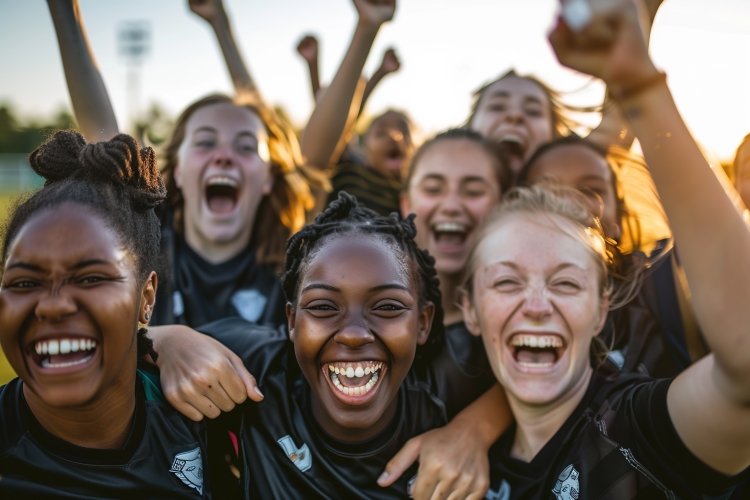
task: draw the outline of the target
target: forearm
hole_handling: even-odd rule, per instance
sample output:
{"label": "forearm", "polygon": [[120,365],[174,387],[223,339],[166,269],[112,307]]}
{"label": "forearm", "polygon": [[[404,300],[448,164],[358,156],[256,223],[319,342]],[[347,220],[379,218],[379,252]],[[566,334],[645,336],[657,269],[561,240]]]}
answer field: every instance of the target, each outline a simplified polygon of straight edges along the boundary
{"label": "forearm", "polygon": [[57,36],[62,61],[69,93],[76,118],[80,129],[87,141],[94,142],[109,140],[117,134],[119,130],[113,109],[102,77],[97,66],[87,39],[78,2],[71,0],[49,0],[48,4]]}
{"label": "forearm", "polygon": [[495,385],[456,415],[448,425],[456,427],[463,426],[468,430],[488,449],[505,431],[512,421],[512,414],[505,395],[505,391],[499,384]]}
{"label": "forearm", "polygon": [[260,93],[245,63],[235,39],[228,16],[223,8],[211,25],[221,50],[228,71],[236,93],[240,95],[245,95],[249,94],[258,100],[262,99]]}
{"label": "forearm", "polygon": [[330,165],[334,151],[349,123],[354,119],[359,108],[359,101],[354,102],[357,95],[357,89],[363,67],[380,26],[369,25],[359,22],[355,31],[349,48],[332,82],[319,98],[301,139],[301,148],[308,164],[318,168],[325,169]]}
{"label": "forearm", "polygon": [[691,286],[694,309],[707,341],[720,366],[740,379],[750,376],[747,360],[750,359],[750,343],[747,336],[747,326],[750,322],[750,312],[745,303],[750,291],[750,234],[740,214],[731,201],[718,178],[723,172],[713,170],[706,161],[681,118],[666,84],[658,84],[622,102],[623,109],[640,144],[667,213],[675,239],[680,248],[680,258]]}

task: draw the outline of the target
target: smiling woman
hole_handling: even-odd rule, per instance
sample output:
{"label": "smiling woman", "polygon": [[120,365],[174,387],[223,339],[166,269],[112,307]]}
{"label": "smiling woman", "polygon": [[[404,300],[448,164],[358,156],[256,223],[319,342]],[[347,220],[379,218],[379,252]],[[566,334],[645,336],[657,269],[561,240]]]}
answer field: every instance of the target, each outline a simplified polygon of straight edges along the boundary
{"label": "smiling woman", "polygon": [[[202,477],[207,448],[205,428],[182,419],[163,399],[150,376],[137,370],[139,356],[154,353],[145,328],[151,316],[156,295],[159,223],[153,208],[164,200],[165,192],[150,148],[141,150],[130,136],[120,135],[106,143],[88,144],[75,132],[59,132],[30,156],[32,166],[46,181],[46,186],[13,211],[2,245],[2,281],[0,288],[0,341],[5,354],[20,377],[0,389],[0,419],[4,430],[0,438],[0,493],[8,498],[81,496],[122,497],[146,492],[155,497],[185,498],[210,497],[210,479]],[[41,482],[42,476],[56,479]]]}

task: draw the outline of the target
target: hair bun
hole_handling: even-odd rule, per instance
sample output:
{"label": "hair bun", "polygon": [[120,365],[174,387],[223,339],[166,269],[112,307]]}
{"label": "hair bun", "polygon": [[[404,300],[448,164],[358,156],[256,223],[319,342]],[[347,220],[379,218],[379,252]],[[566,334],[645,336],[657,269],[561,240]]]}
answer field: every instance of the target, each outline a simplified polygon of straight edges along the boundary
{"label": "hair bun", "polygon": [[86,146],[86,142],[80,133],[68,130],[58,131],[30,154],[29,161],[33,170],[45,180],[47,184],[65,179],[75,174],[81,167],[78,159],[82,149]]}

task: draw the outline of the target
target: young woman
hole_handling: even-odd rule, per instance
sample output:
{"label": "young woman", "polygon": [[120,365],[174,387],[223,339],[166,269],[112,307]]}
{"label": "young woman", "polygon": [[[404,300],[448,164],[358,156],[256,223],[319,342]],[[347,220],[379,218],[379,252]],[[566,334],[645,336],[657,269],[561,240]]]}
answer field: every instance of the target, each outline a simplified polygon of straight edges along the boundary
{"label": "young woman", "polygon": [[[283,299],[275,271],[282,261],[284,244],[289,235],[303,225],[308,210],[313,208],[314,198],[309,179],[303,172],[301,157],[293,130],[260,100],[250,77],[240,59],[230,32],[225,36],[218,36],[226,53],[238,56],[227,60],[239,92],[250,96],[250,103],[218,95],[209,96],[193,103],[180,116],[166,148],[165,174],[168,193],[168,205],[163,216],[163,250],[167,263],[153,320],[156,324],[177,322],[196,325],[236,313],[251,321],[279,323],[284,322]],[[69,0],[50,4],[73,105],[84,135],[90,139],[112,137],[118,129],[112,108],[86,39],[77,2]],[[225,13],[213,13],[217,34],[222,26],[229,29]]]}
{"label": "young woman", "polygon": [[4,498],[117,498],[143,496],[158,498],[213,498],[213,479],[208,476],[207,428],[184,419],[163,400],[154,375],[137,369],[139,356],[155,355],[145,331],[153,310],[157,284],[156,268],[159,255],[159,222],[153,208],[165,199],[165,190],[157,171],[153,150],[139,148],[132,138],[121,134],[106,143],[88,144],[75,132],[58,132],[30,156],[32,168],[47,181],[44,188],[16,207],[11,216],[2,242],[2,282],[0,286],[0,341],[5,354],[19,377],[0,389],[0,495]]}
{"label": "young woman", "polygon": [[[471,257],[464,304],[467,325],[483,339],[494,373],[506,391],[516,425],[497,443],[491,459],[495,474],[491,495],[513,498],[549,497],[562,498],[652,498],[658,496],[694,498],[727,495],[736,476],[750,464],[750,401],[747,297],[750,274],[750,263],[742,257],[750,251],[750,232],[682,122],[665,82],[664,74],[656,70],[641,37],[637,13],[632,0],[591,2],[592,18],[585,30],[575,33],[560,21],[549,37],[562,63],[603,79],[616,97],[641,145],[680,248],[680,256],[693,290],[693,306],[711,352],[672,380],[619,374],[596,366],[590,349],[604,322],[610,300],[605,236],[585,206],[539,191],[521,193],[488,223]],[[705,246],[705,241],[724,242]]]}
{"label": "young woman", "polygon": [[[290,240],[283,283],[288,299],[288,334],[246,334],[259,328],[237,320],[224,320],[201,328],[237,352],[263,388],[264,402],[241,408],[241,455],[244,474],[242,482],[245,496],[276,497],[298,496],[391,498],[406,496],[415,468],[386,490],[375,483],[388,459],[411,437],[446,423],[449,415],[456,414],[466,386],[477,380],[463,375],[463,384],[451,383],[443,379],[467,371],[442,365],[461,361],[434,357],[443,340],[440,293],[431,258],[415,244],[413,218],[383,217],[357,205],[353,198],[343,193],[323,213]],[[209,346],[204,336],[188,332],[164,336],[163,330],[156,337],[165,388],[188,383],[179,372],[189,367],[196,371]],[[183,341],[197,336],[203,347],[198,351]],[[487,422],[492,427],[505,425],[506,421]],[[203,386],[193,390],[207,392]]]}

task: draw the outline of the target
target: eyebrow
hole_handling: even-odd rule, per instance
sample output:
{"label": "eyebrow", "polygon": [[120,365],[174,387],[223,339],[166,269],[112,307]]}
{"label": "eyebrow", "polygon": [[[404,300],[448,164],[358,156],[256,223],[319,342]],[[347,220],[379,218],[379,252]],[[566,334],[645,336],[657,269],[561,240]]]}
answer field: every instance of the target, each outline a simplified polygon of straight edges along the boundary
{"label": "eyebrow", "polygon": [[[319,289],[326,290],[334,292],[338,292],[342,291],[338,288],[324,283],[311,283],[302,289],[300,293],[303,293],[310,290]],[[391,289],[396,289],[400,290],[409,291],[409,287],[398,283],[388,283],[380,285],[370,288],[368,291],[372,292]]]}
{"label": "eyebrow", "polygon": [[[79,261],[70,268],[74,270],[78,270],[94,265],[99,265],[101,264],[106,265],[110,263],[106,260],[98,259],[85,259],[87,260]],[[7,268],[7,270],[16,269],[23,269],[36,272],[41,272],[45,269],[37,265],[25,262],[18,262],[10,264]]]}
{"label": "eyebrow", "polygon": [[[193,135],[204,132],[215,134],[219,134],[216,128],[209,126],[201,126],[196,129],[192,132]],[[258,139],[256,134],[251,131],[247,130],[243,130],[238,133],[235,137],[248,136],[256,140]]]}
{"label": "eyebrow", "polygon": [[[490,94],[490,98],[496,97],[509,98],[511,94],[505,90],[498,90]],[[532,101],[535,103],[542,103],[543,101],[536,96],[532,95],[524,95],[523,98],[524,101]]]}
{"label": "eyebrow", "polygon": [[[573,263],[569,262],[565,262],[558,264],[553,270],[553,274],[567,268],[573,268],[578,270],[585,271],[584,269],[577,265]],[[501,265],[511,268],[515,270],[519,270],[519,266],[515,262],[511,261],[500,261],[491,264],[486,267]]]}

